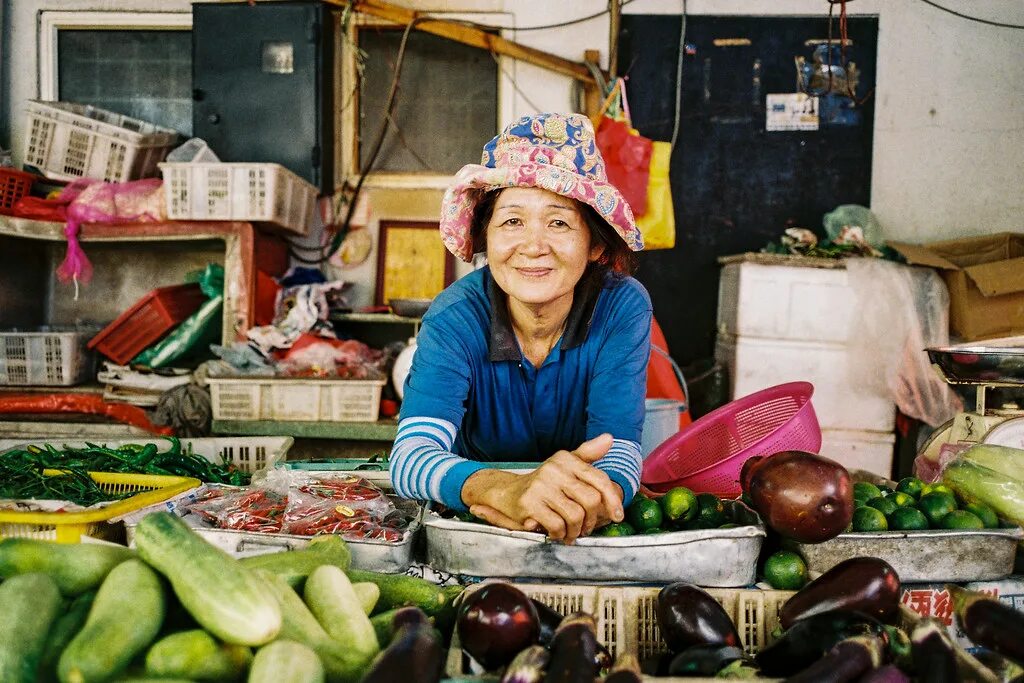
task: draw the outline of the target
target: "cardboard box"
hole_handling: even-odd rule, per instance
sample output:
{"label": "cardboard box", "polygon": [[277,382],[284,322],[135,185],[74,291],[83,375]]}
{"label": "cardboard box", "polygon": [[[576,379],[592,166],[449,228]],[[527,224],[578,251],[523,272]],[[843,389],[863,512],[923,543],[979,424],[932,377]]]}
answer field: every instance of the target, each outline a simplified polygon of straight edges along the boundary
{"label": "cardboard box", "polygon": [[1024,233],[997,233],[990,235],[918,245],[895,242],[889,245],[905,257],[909,263],[938,269],[946,283],[950,294],[950,333],[966,341],[1011,336],[1024,333]]}
{"label": "cardboard box", "polygon": [[[905,606],[921,616],[937,618],[946,625],[952,638],[962,647],[970,652],[977,651],[977,647],[964,633],[956,622],[954,616],[952,599],[944,584],[906,584],[902,590],[901,603]],[[1002,580],[960,583],[966,589],[985,593],[1018,610],[1024,612],[1024,577],[1012,576]]]}

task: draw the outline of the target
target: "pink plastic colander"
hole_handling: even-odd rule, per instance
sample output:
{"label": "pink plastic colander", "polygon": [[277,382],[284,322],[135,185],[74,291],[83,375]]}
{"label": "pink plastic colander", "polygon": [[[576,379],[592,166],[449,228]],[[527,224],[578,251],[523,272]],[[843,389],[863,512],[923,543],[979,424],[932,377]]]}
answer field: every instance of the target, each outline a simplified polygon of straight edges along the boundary
{"label": "pink plastic colander", "polygon": [[654,492],[663,492],[675,486],[684,486],[696,492],[709,492],[724,497],[735,497],[741,493],[739,480],[742,466],[749,457],[770,455],[787,450],[799,450],[818,453],[822,441],[821,431],[811,401],[814,386],[807,382],[793,382],[765,389],[727,404],[704,416],[657,447],[643,463],[642,482]]}

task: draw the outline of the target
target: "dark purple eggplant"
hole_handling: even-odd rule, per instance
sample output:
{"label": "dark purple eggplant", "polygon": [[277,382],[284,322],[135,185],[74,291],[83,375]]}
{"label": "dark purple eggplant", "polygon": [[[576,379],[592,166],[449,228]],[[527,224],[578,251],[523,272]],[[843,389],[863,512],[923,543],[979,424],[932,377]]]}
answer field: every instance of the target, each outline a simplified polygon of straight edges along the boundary
{"label": "dark purple eggplant", "polygon": [[551,656],[543,645],[533,645],[521,651],[509,665],[501,679],[501,683],[540,683],[544,677],[544,672]]}
{"label": "dark purple eggplant", "polygon": [[777,640],[755,656],[755,661],[764,675],[771,677],[782,677],[794,675],[805,669],[826,654],[839,642],[858,636],[877,636],[884,639],[884,627],[877,619],[855,612],[837,610],[809,616],[798,621]]}
{"label": "dark purple eggplant", "polygon": [[538,642],[542,645],[548,645],[553,637],[555,631],[563,619],[562,615],[541,601],[531,598],[538,615],[540,629]]}
{"label": "dark purple eggplant", "polygon": [[657,602],[657,617],[662,636],[671,651],[679,653],[694,645],[718,645],[739,646],[740,640],[731,617],[715,599],[695,585],[679,582],[667,585],[659,592]]}
{"label": "dark purple eggplant", "polygon": [[692,676],[713,677],[723,668],[733,661],[743,658],[743,651],[735,646],[723,645],[694,645],[676,655],[669,664],[668,675],[673,676]]}
{"label": "dark purple eggplant", "polygon": [[786,679],[785,683],[847,683],[858,680],[866,673],[878,668],[882,660],[885,646],[880,638],[875,636],[857,636],[839,642],[829,652],[802,671]]}
{"label": "dark purple eggplant", "polygon": [[557,629],[550,645],[551,657],[543,683],[592,683],[599,671],[597,664],[598,641],[596,635],[596,626],[593,616],[582,613],[576,613],[566,617]]}
{"label": "dark purple eggplant", "polygon": [[875,617],[884,622],[891,622],[897,613],[901,594],[900,581],[894,569],[884,560],[871,557],[856,557],[842,561],[802,588],[784,604],[780,613],[780,622],[783,628],[788,628],[799,619],[813,614],[840,609],[860,612]]}
{"label": "dark purple eggplant", "polygon": [[990,650],[983,649],[972,653],[975,659],[986,668],[994,674],[1001,683],[1013,683],[1018,680],[1024,680],[1024,668],[1005,656]]}
{"label": "dark purple eggplant", "polygon": [[891,664],[875,669],[859,679],[858,683],[910,683],[910,679],[900,668]]}
{"label": "dark purple eggplant", "polygon": [[659,654],[650,656],[641,662],[641,673],[647,676],[663,677],[668,676],[668,668],[675,655],[673,652],[664,652]]}
{"label": "dark purple eggplant", "polygon": [[430,625],[414,624],[405,626],[399,629],[391,642],[374,660],[359,683],[394,683],[399,680],[405,683],[437,683],[443,676],[445,653],[443,640],[438,632]]}
{"label": "dark purple eggplant", "polygon": [[953,683],[959,680],[956,656],[956,647],[950,638],[944,623],[933,619],[922,619],[914,628],[911,634],[912,650],[915,670],[919,679],[928,683]]}
{"label": "dark purple eggplant", "polygon": [[621,652],[616,658],[603,683],[642,683],[642,677],[639,663],[635,656],[629,653]]}
{"label": "dark purple eggplant", "polygon": [[488,671],[496,670],[509,664],[520,651],[538,642],[540,627],[536,608],[529,598],[517,588],[505,583],[491,583],[465,596],[457,620],[457,632],[462,649]]}
{"label": "dark purple eggplant", "polygon": [[946,587],[953,599],[957,620],[964,632],[975,644],[989,649],[1024,664],[1024,613],[1006,605],[987,595],[967,590],[948,584]]}

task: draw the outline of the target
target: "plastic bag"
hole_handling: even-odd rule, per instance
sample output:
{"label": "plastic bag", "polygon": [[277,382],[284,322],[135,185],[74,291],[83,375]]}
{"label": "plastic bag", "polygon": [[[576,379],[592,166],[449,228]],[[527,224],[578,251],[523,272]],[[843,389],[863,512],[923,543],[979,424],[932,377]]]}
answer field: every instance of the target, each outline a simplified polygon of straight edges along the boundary
{"label": "plastic bag", "polygon": [[195,312],[162,340],[141,352],[131,362],[135,364],[156,368],[166,367],[178,360],[195,352],[206,352],[211,342],[217,341],[221,335],[223,299],[222,293],[224,276],[223,267],[218,264],[209,264],[200,279],[200,286],[204,294],[210,298]]}
{"label": "plastic bag", "polygon": [[645,214],[636,217],[636,223],[643,237],[645,250],[668,249],[675,247],[676,234],[673,202],[669,174],[672,149],[670,142],[657,142],[653,143],[650,161],[646,209]]}
{"label": "plastic bag", "polygon": [[880,249],[885,246],[885,239],[881,225],[875,215],[866,207],[854,204],[839,205],[832,211],[823,216],[823,226],[828,237],[832,242],[841,244],[861,241],[876,249]]}
{"label": "plastic bag", "polygon": [[382,491],[371,483],[357,476],[341,473],[312,476],[301,473],[292,473],[293,477],[288,493],[288,505],[285,512],[283,529],[285,533],[310,536],[325,533],[340,534],[344,537],[357,539],[370,538],[397,542],[402,539],[404,519],[399,516],[395,507]]}
{"label": "plastic bag", "polygon": [[[604,102],[596,127],[595,142],[604,160],[608,181],[620,191],[630,206],[635,216],[646,214],[648,201],[648,185],[653,141],[640,135],[631,123],[623,79],[619,78]],[[605,113],[611,110],[617,111],[617,116],[610,116]]]}
{"label": "plastic bag", "polygon": [[217,487],[210,487],[203,496],[187,507],[188,512],[195,514],[214,527],[242,531],[264,533],[277,533],[281,531],[284,514],[287,506],[287,497],[268,488],[252,487],[237,488]]}
{"label": "plastic bag", "polygon": [[878,393],[888,393],[904,414],[933,426],[942,425],[962,410],[962,402],[933,370],[924,349],[948,344],[948,322],[949,296],[942,279],[932,269],[911,267],[877,259],[847,259],[846,265],[850,283],[856,297],[854,318],[848,342],[853,355],[848,369],[853,386]]}

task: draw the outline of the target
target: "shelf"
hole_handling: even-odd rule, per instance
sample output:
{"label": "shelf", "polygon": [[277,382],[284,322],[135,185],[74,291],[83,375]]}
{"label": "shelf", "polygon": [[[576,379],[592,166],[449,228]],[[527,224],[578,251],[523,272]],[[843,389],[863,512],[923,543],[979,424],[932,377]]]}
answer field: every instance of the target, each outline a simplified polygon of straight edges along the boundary
{"label": "shelf", "polygon": [[345,322],[357,322],[419,325],[422,318],[400,316],[395,314],[373,313],[332,313],[329,318],[334,321]]}
{"label": "shelf", "polygon": [[213,434],[261,436],[289,436],[301,438],[334,439],[377,441],[393,441],[397,433],[397,421],[393,419],[383,419],[376,422],[336,422],[304,421],[279,421],[265,420],[257,421],[213,420],[212,428]]}

